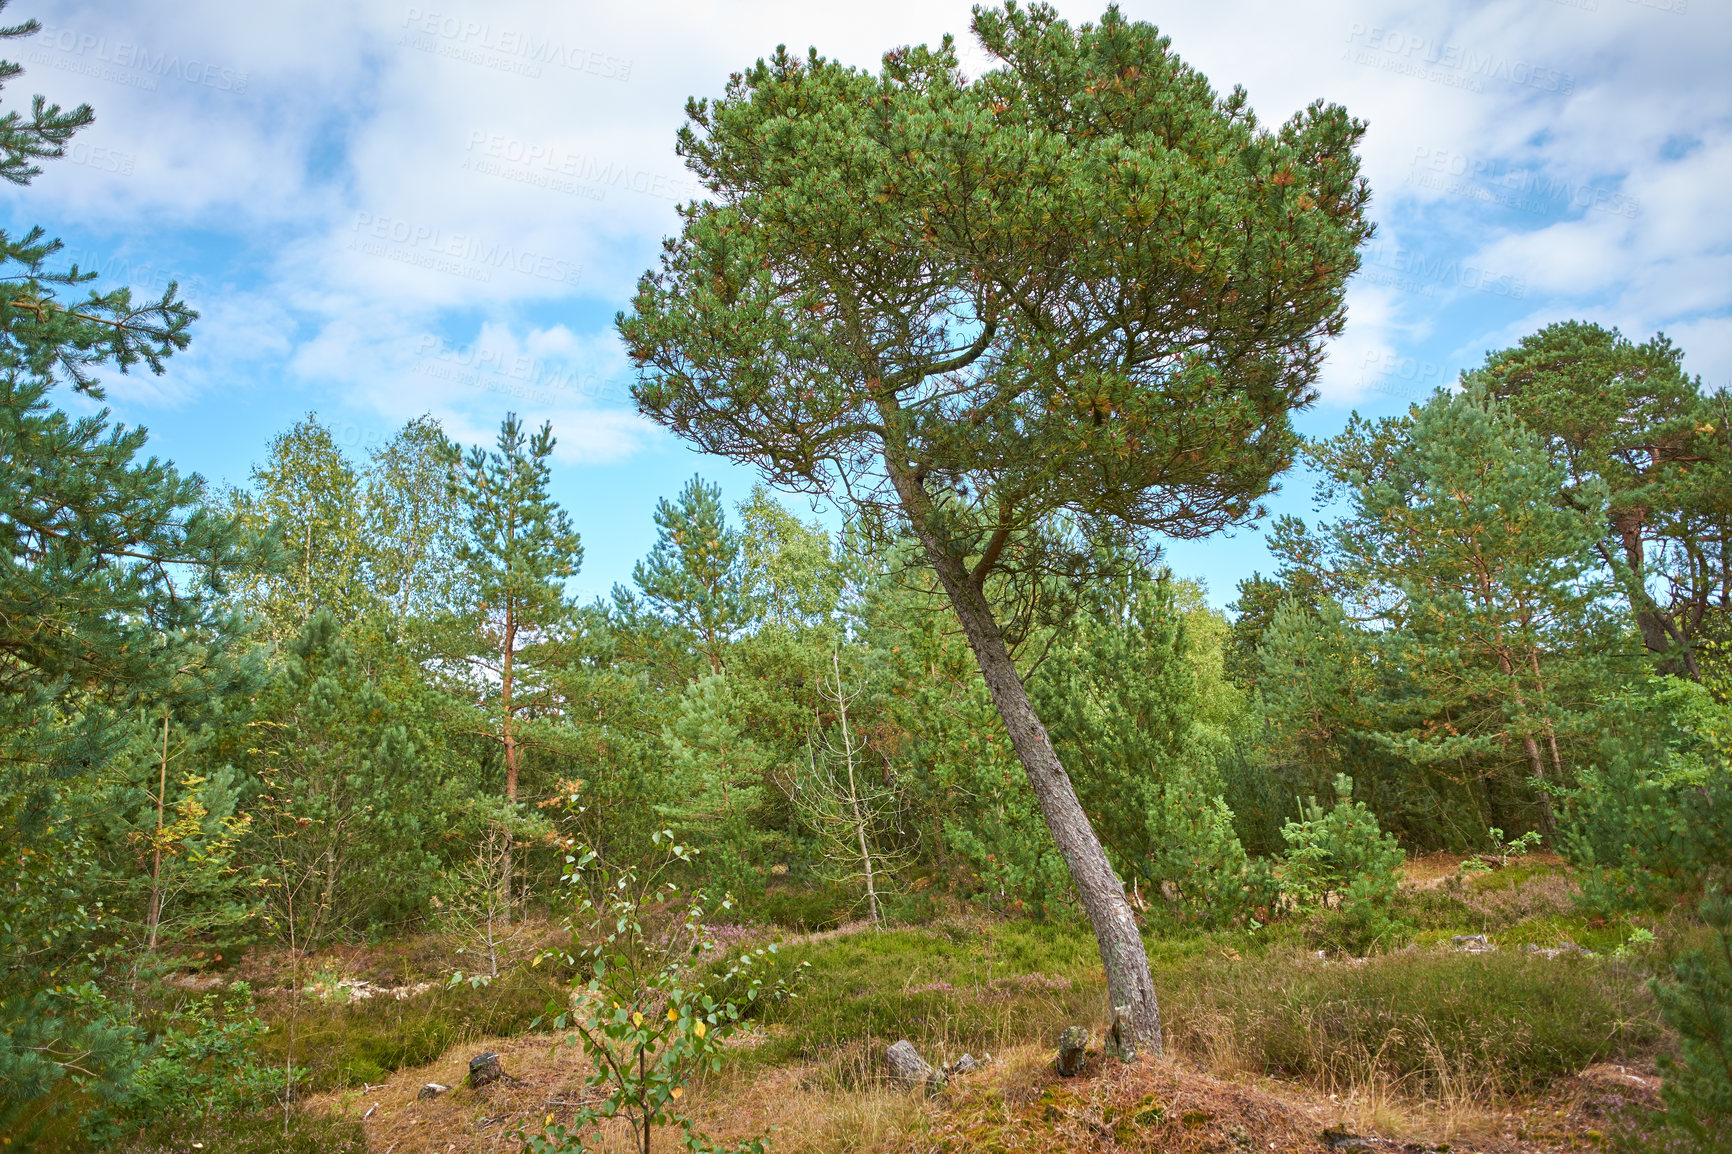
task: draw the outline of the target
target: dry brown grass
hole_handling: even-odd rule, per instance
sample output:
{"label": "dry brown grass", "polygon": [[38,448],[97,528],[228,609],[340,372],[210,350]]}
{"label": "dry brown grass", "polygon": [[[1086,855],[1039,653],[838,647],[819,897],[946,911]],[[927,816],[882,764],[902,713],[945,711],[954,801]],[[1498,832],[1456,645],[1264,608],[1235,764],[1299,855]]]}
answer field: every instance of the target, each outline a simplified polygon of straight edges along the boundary
{"label": "dry brown grass", "polygon": [[[887,1084],[877,1062],[862,1049],[836,1053],[824,1060],[715,1079],[695,1085],[686,1102],[701,1128],[719,1141],[768,1133],[775,1154],[961,1154],[965,1151],[1324,1151],[1323,1131],[1333,1126],[1425,1150],[1446,1142],[1457,1154],[1576,1149],[1600,1116],[1582,1112],[1575,1086],[1556,1102],[1530,1103],[1524,1112],[1463,1072],[1437,1071],[1432,1082],[1445,1088],[1418,1100],[1382,1073],[1375,1054],[1341,1056],[1335,1092],[1268,1078],[1226,1075],[1182,1060],[1143,1060],[1133,1065],[1095,1061],[1080,1079],[1059,1079],[1045,1045],[1024,1042],[995,1055],[987,1069],[955,1079],[934,1097]],[[538,1131],[548,1119],[569,1120],[583,1096],[581,1054],[543,1037],[481,1040],[420,1069],[399,1072],[382,1086],[321,1096],[309,1105],[358,1117],[374,1107],[364,1123],[370,1154],[477,1154],[518,1149],[517,1130]],[[498,1052],[512,1080],[478,1092],[460,1085],[470,1056],[484,1048]],[[623,1125],[595,1137],[593,1148],[606,1154],[635,1154],[637,1147]],[[430,1080],[456,1087],[435,1100],[419,1101],[416,1092]],[[677,1134],[671,1130],[653,1135],[657,1151],[677,1149]]]}

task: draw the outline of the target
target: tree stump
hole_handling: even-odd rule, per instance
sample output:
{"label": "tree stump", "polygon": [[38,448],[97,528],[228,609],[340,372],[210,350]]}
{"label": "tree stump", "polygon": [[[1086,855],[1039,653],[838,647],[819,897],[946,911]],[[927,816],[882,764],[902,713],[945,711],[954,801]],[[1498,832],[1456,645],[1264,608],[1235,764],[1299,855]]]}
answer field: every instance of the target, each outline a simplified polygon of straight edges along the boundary
{"label": "tree stump", "polygon": [[505,1077],[505,1072],[497,1053],[485,1052],[471,1059],[469,1065],[468,1082],[472,1089],[480,1089]]}
{"label": "tree stump", "polygon": [[1091,1038],[1087,1027],[1072,1026],[1067,1028],[1060,1034],[1056,1064],[1057,1073],[1065,1077],[1074,1077],[1082,1072]]}

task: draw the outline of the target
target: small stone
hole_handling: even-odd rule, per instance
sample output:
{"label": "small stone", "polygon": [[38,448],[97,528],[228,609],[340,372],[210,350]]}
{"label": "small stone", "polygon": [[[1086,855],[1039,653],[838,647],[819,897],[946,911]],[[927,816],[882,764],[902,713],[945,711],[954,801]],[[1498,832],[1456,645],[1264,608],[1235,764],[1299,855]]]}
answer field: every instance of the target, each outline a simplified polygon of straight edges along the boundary
{"label": "small stone", "polygon": [[420,1100],[429,1100],[437,1097],[442,1094],[449,1092],[450,1087],[436,1083],[430,1082],[423,1086],[416,1097]]}
{"label": "small stone", "polygon": [[1058,1043],[1058,1053],[1056,1061],[1057,1072],[1063,1077],[1074,1077],[1082,1072],[1089,1044],[1091,1040],[1089,1032],[1084,1026],[1069,1026],[1061,1033]]}
{"label": "small stone", "polygon": [[914,1046],[904,1038],[885,1050],[884,1060],[893,1079],[910,1087],[923,1086],[930,1091],[943,1082],[943,1074],[936,1070],[920,1056]]}
{"label": "small stone", "polygon": [[1452,944],[1458,952],[1480,953],[1494,951],[1495,947],[1484,934],[1473,934],[1471,935],[1457,935],[1452,938]]}
{"label": "small stone", "polygon": [[971,1073],[981,1068],[982,1064],[969,1053],[965,1053],[960,1058],[944,1067],[944,1074],[949,1075]]}
{"label": "small stone", "polygon": [[471,1059],[469,1065],[468,1081],[471,1088],[480,1089],[505,1077],[505,1072],[497,1053],[485,1052]]}
{"label": "small stone", "polygon": [[1322,1138],[1326,1146],[1335,1151],[1372,1151],[1378,1148],[1377,1140],[1364,1138],[1338,1127],[1333,1127],[1322,1131]]}

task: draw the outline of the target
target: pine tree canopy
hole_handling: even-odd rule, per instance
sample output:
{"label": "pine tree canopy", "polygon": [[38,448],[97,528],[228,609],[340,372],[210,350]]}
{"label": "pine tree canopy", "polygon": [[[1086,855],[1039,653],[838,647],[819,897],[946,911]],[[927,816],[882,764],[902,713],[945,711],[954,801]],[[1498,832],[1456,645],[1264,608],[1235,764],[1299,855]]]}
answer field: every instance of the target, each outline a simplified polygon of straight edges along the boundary
{"label": "pine tree canopy", "polygon": [[[186,346],[194,312],[180,300],[172,283],[156,301],[135,302],[128,288],[78,293],[96,274],[52,264],[61,246],[37,228],[20,237],[0,232],[0,500],[0,700],[9,739],[47,703],[70,692],[117,704],[166,693],[209,664],[206,646],[237,625],[221,619],[214,593],[227,571],[259,560],[231,521],[203,508],[204,481],[156,458],[139,459],[147,433],[110,423],[106,410],[74,419],[52,405],[49,395],[63,384],[94,400],[103,398],[100,370],[126,372],[140,364],[159,374],[167,357]],[[0,176],[24,184],[39,171],[33,161],[58,157],[72,134],[94,120],[87,105],[65,113],[37,97],[27,118],[14,110],[0,117]],[[0,37],[24,36],[36,29],[34,21],[0,30]],[[10,753],[28,763],[51,758],[40,745],[29,753]],[[17,64],[0,64],[0,81],[18,75]]]}
{"label": "pine tree canopy", "polygon": [[1098,24],[1073,28],[1041,6],[976,11],[975,31],[1002,66],[971,82],[960,73],[951,42],[889,52],[878,75],[782,51],[733,78],[723,99],[691,101],[678,147],[712,195],[682,209],[684,226],[618,326],[641,370],[636,394],[645,412],[705,450],[758,465],[773,482],[800,490],[834,491],[930,522],[951,550],[1009,566],[1004,544],[1062,512],[1121,527],[1197,537],[1250,516],[1296,447],[1287,414],[1312,399],[1324,338],[1341,331],[1343,286],[1370,231],[1354,148],[1364,128],[1338,107],[1315,104],[1274,131],[1261,126],[1240,89],[1221,97],[1150,27],[1108,11]]}

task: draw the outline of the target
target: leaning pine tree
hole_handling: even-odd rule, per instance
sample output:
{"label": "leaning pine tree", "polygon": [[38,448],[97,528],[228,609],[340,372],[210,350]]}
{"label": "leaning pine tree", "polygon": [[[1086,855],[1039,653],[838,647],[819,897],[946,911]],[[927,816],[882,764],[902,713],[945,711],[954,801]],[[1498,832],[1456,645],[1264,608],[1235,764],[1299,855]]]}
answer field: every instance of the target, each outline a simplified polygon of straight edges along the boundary
{"label": "leaning pine tree", "polygon": [[756,465],[772,483],[798,491],[841,494],[869,519],[913,533],[957,615],[1099,939],[1119,1053],[1161,1046],[1157,1001],[1130,903],[1028,698],[1007,641],[1031,591],[1052,574],[1087,580],[1098,558],[1126,555],[1095,544],[1198,537],[1251,518],[1296,448],[1289,412],[1311,401],[1326,339],[1342,329],[1344,285],[1370,232],[1355,147],[1365,129],[1338,107],[1315,104],[1275,131],[1259,126],[1241,89],[1219,97],[1154,28],[1108,10],[1098,24],[1073,28],[1040,6],[974,10],[973,30],[1001,66],[970,82],[959,70],[952,42],[888,52],[878,75],[783,51],[732,79],[722,100],[691,102],[678,147],[711,196],[681,209],[684,225],[618,325],[640,372],[635,394],[644,413],[709,451]]}

